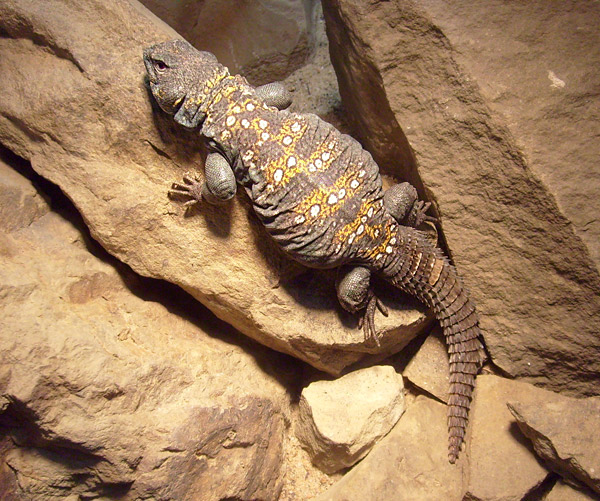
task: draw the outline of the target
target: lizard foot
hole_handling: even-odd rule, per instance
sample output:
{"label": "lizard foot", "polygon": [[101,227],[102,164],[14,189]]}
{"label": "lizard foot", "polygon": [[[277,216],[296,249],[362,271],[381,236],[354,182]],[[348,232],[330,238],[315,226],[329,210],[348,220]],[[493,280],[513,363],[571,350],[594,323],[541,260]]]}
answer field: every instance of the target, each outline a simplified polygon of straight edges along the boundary
{"label": "lizard foot", "polygon": [[437,218],[425,214],[431,205],[431,202],[425,202],[421,200],[417,200],[414,204],[412,209],[408,217],[408,224],[413,227],[418,227],[424,222],[429,221],[433,223],[438,223]]}
{"label": "lizard foot", "polygon": [[374,317],[377,308],[384,316],[388,317],[388,309],[377,297],[372,290],[369,289],[366,306],[363,315],[359,317],[358,327],[363,329],[365,338],[365,341],[373,341],[375,345],[379,347],[380,343],[376,331]]}
{"label": "lizard foot", "polygon": [[186,173],[183,177],[183,183],[173,183],[171,188],[168,192],[168,196],[171,198],[183,197],[190,198],[184,204],[187,208],[199,203],[202,201],[202,192],[204,183],[196,174]]}

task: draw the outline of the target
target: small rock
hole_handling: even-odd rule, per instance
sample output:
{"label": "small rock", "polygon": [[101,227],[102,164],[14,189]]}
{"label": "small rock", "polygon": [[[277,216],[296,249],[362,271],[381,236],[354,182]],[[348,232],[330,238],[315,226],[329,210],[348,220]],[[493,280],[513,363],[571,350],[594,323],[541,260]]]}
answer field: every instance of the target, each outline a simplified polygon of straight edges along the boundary
{"label": "small rock", "polygon": [[333,381],[317,381],[305,388],[300,399],[300,417],[296,432],[300,441],[308,451],[315,465],[329,474],[352,465],[365,456],[379,439],[389,432],[405,410],[403,392],[403,380],[391,366],[375,366],[369,368],[358,370]]}
{"label": "small rock", "polygon": [[393,500],[414,501],[432,500],[457,501],[463,499],[464,488],[462,484],[464,472],[463,460],[454,465],[448,463],[447,452],[446,406],[424,396],[419,396],[407,410],[393,430],[377,444],[368,456],[328,490],[316,498],[316,501],[332,501],[353,500],[370,501]]}
{"label": "small rock", "polygon": [[578,399],[550,393],[545,401],[537,403],[511,401],[507,406],[516,419],[520,429],[532,442],[536,453],[546,462],[550,468],[563,476],[577,479],[600,494],[600,437],[597,432],[600,428],[600,397]]}
{"label": "small rock", "polygon": [[467,444],[470,444],[470,475],[467,493],[468,499],[475,499],[479,501],[506,500],[521,500],[531,491],[540,485],[549,472],[539,463],[529,443],[523,439],[516,427],[514,420],[506,405],[508,401],[520,400],[530,402],[534,405],[542,403],[549,393],[531,385],[490,375],[480,375],[477,379],[477,385],[471,417],[472,425],[471,439],[467,438]]}

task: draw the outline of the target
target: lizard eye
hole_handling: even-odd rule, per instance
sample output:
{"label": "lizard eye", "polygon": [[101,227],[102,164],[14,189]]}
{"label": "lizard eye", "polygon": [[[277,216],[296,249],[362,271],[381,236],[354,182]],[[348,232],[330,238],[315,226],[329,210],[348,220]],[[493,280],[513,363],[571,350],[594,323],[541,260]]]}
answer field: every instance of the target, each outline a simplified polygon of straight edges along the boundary
{"label": "lizard eye", "polygon": [[158,60],[154,60],[153,62],[155,69],[159,72],[163,72],[168,68],[167,64],[162,61]]}

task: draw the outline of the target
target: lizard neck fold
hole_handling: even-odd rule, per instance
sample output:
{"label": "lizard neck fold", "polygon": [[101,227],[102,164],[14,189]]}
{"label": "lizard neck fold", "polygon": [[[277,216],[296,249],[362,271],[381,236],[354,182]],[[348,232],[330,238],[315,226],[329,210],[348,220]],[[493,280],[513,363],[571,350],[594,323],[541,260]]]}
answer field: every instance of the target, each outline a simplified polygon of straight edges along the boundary
{"label": "lizard neck fold", "polygon": [[186,94],[179,108],[174,117],[175,121],[184,126],[190,128],[194,128],[202,125],[213,102],[223,81],[230,77],[228,69],[221,65],[216,65],[212,74],[209,78],[194,83]]}

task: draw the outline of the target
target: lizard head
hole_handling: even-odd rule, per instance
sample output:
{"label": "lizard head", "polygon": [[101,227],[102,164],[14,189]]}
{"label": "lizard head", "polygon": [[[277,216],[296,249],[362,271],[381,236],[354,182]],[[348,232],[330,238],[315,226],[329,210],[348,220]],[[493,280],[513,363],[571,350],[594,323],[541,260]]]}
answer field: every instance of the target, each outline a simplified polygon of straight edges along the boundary
{"label": "lizard head", "polygon": [[228,75],[228,71],[224,66],[220,65],[214,55],[208,52],[199,51],[185,41],[179,40],[175,40],[158,44],[145,49],[143,53],[143,58],[147,73],[151,91],[162,110],[174,116],[175,121],[189,128],[194,128],[201,124],[206,114],[207,105],[206,101],[211,89],[222,79]]}

